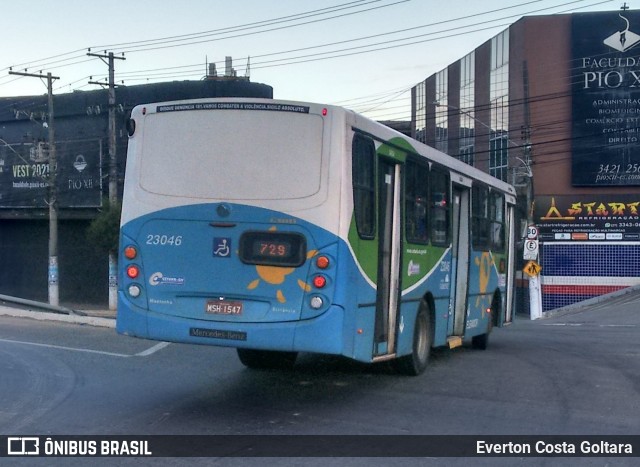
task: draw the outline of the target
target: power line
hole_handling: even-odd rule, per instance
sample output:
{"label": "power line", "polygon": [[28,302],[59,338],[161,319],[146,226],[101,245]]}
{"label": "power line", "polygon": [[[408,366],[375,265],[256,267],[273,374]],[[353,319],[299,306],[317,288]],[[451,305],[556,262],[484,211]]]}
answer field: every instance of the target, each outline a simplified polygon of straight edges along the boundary
{"label": "power line", "polygon": [[[466,16],[458,17],[454,19],[446,20],[414,27],[383,33],[342,41],[316,46],[307,47],[288,51],[254,56],[260,58],[272,55],[306,50],[351,42],[390,35],[428,27],[442,25],[453,22],[458,22],[462,20],[485,15],[542,1],[543,0],[533,0],[527,2],[512,6],[483,12]],[[374,9],[377,9],[404,3],[404,1],[400,1],[392,4],[379,6]],[[237,36],[228,36],[220,39],[226,39],[244,36],[249,34],[244,34]],[[274,31],[282,28],[277,28],[265,31],[260,31],[254,34]],[[316,20],[311,22],[299,24],[295,26],[312,24]],[[369,11],[373,9],[363,10],[354,13],[359,13],[363,11]],[[341,17],[346,15],[331,17],[330,19]],[[575,0],[573,3],[585,0]],[[163,43],[160,39],[159,44]],[[183,45],[192,45],[190,43]],[[214,40],[221,40],[219,39],[211,39]]]}
{"label": "power line", "polygon": [[[324,8],[266,20],[206,31],[139,41],[97,46],[91,46],[95,49],[106,49],[146,47],[155,45],[196,39],[204,37],[254,29],[261,27],[284,23],[306,18],[362,6],[373,3],[377,3],[384,0],[359,0]],[[264,32],[260,30],[258,33]]]}
{"label": "power line", "polygon": [[[280,55],[297,51],[315,49],[343,43],[349,43],[357,41],[366,40],[371,38],[380,37],[421,28],[440,25],[493,13],[531,4],[542,0],[536,0],[485,12],[457,18],[419,26],[412,28],[407,28],[395,31],[373,35],[342,41],[299,49],[295,49],[287,51],[270,53],[252,57],[263,57],[276,55]],[[222,31],[230,29],[239,28],[259,24],[271,24],[284,18],[301,17],[299,16],[306,17],[310,14],[318,15],[318,12],[325,12],[328,10],[335,11],[336,8],[341,7],[345,8],[345,5],[350,8],[354,8],[353,4],[357,4],[354,6],[363,6],[374,2],[372,1],[364,3],[358,2],[351,2],[319,10],[292,15],[286,17],[276,18],[272,20],[268,20],[230,28],[224,28],[203,33],[196,33],[184,36],[191,37],[195,35],[200,34],[210,33],[214,31]],[[554,6],[522,13],[505,17],[507,18],[511,18],[515,16],[519,16],[558,8],[559,6]],[[53,62],[41,63],[42,66],[46,65],[48,66],[59,63],[72,60],[76,60],[80,57],[75,56]],[[132,43],[122,43],[123,45],[153,42],[155,44],[161,43],[164,38],[163,38],[146,41],[140,41]],[[306,63],[308,60],[300,60],[300,56],[295,58],[283,59],[281,61],[288,60],[291,64],[300,63]],[[583,0],[573,0],[575,1],[565,3],[560,6],[565,6],[585,1]],[[260,67],[258,62],[258,68],[264,68],[268,66],[281,66],[284,64],[266,64]],[[69,52],[71,53],[57,55],[50,58],[55,58],[64,57],[76,52]],[[403,2],[398,2],[390,4],[375,7],[379,8],[396,5]],[[350,54],[342,54],[337,56],[325,57],[321,59],[336,58],[343,56],[347,56]],[[421,36],[413,36],[403,39],[397,39],[393,42],[397,42],[403,40],[409,40],[412,38]],[[336,18],[335,15],[334,17],[324,18],[314,21],[324,21]],[[355,14],[370,10],[359,10],[348,14]],[[381,48],[363,52],[366,53],[385,49]],[[73,65],[85,61],[75,61],[68,65]],[[502,24],[500,25],[496,25],[493,27],[503,27],[507,25]],[[334,51],[332,52],[324,52],[324,54],[335,53],[341,51]],[[32,62],[32,68],[39,62]],[[467,25],[462,27],[467,29],[471,25]],[[262,33],[267,31],[259,31],[255,33]],[[492,21],[498,21],[498,19],[493,19]],[[181,36],[170,36],[173,37],[183,37]],[[443,36],[443,38],[449,37],[451,36]],[[105,46],[95,47],[96,48],[100,48]],[[602,4],[607,2],[598,2]],[[297,60],[294,62],[290,62],[293,60]],[[186,45],[193,45],[191,44],[183,44]],[[407,45],[414,45],[412,44],[404,44]],[[67,65],[59,65],[62,66],[69,66]],[[162,77],[166,76],[164,73]],[[376,2],[381,0],[375,0]],[[370,47],[374,45],[369,45]]]}
{"label": "power line", "polygon": [[[89,52],[93,49],[108,49],[120,46],[130,46],[132,51],[140,51],[135,49],[137,44],[157,43],[182,37],[188,38],[205,34],[218,34],[228,30],[238,30],[249,29],[282,22],[286,19],[287,21],[319,15],[341,10],[347,8],[352,8],[386,0],[358,0],[325,8],[267,20],[236,26],[229,28],[224,28],[198,33],[193,33],[180,36],[173,36],[166,38],[162,38],[103,46],[95,46],[89,47]],[[84,55],[85,49],[80,49],[56,55],[53,56],[18,64],[12,66],[18,68],[26,67],[28,69],[45,67],[74,60]],[[321,18],[315,22],[325,21],[336,18],[337,17]],[[410,0],[401,0],[385,7],[405,2]],[[10,67],[0,69],[0,71],[7,71]],[[350,13],[351,14],[357,14],[367,10]],[[256,33],[266,32],[260,31]],[[49,60],[56,60],[52,62]]]}
{"label": "power line", "polygon": [[[509,26],[508,22],[486,27],[487,21],[470,24],[454,28],[449,28],[424,34],[411,36],[393,40],[317,53],[266,61],[254,61],[258,59],[273,56],[328,47],[388,36],[414,30],[437,26],[495,13],[541,1],[535,0],[508,7],[501,8],[448,20],[425,24],[424,25],[350,39],[290,50],[256,55],[252,55],[252,69],[257,69],[316,61],[305,59],[331,54],[341,54],[317,59],[322,60],[354,55],[359,55],[359,53],[340,53],[372,47],[381,46],[370,50],[361,51],[361,53],[367,53],[437,40],[483,31],[489,29]],[[552,8],[545,8],[489,20],[489,22],[501,21],[529,14],[538,13]],[[387,44],[390,44],[439,34],[445,34],[438,37],[426,40],[391,46]],[[583,0],[574,0],[560,5],[565,6],[585,1]],[[461,31],[464,29],[481,25],[486,25],[481,28],[469,31]],[[143,71],[129,72],[135,75]],[[201,65],[189,65],[186,67],[193,67]],[[159,69],[163,71],[167,69]]]}
{"label": "power line", "polygon": [[[329,59],[374,52],[388,48],[400,47],[436,40],[444,39],[453,35],[467,34],[475,31],[462,31],[462,29],[472,27],[473,25],[460,26],[459,31],[454,28],[449,28],[452,34],[442,36],[408,44],[403,43],[388,47],[370,48],[383,43],[372,44],[356,47],[338,49],[333,51],[323,52],[319,54],[310,54],[296,57],[292,57],[269,61],[257,62],[253,61],[254,69],[266,68],[274,66],[282,66],[319,60],[325,60]],[[181,66],[160,68],[152,70],[123,73],[119,74],[120,77],[129,77],[126,79],[130,81],[143,80],[148,81],[176,77],[180,75],[185,76],[202,76],[201,71],[202,67],[201,63],[196,65],[185,65]],[[377,37],[382,37],[407,31],[419,28],[458,21],[465,18],[473,18],[483,14],[474,14],[465,17],[409,28],[342,41],[335,42],[308,47],[260,55],[257,57],[264,57],[290,53],[297,51],[316,49],[329,46],[371,39]],[[394,101],[394,98],[389,98],[383,103],[376,102],[373,109],[361,109],[360,112],[367,112],[370,110],[375,110],[379,111],[381,107]],[[412,36],[401,39],[396,39],[395,42],[407,41],[413,38],[420,37],[425,37],[436,34],[436,31],[418,36]],[[491,11],[496,12],[537,2],[526,2],[520,4]],[[576,3],[582,3],[582,0],[565,3],[559,6],[572,5]],[[343,5],[360,4],[363,2],[351,2]],[[536,12],[549,10],[556,7],[547,8],[540,10],[535,10]],[[508,25],[500,24],[492,27],[503,27]],[[497,21],[504,18],[494,19],[489,21]],[[151,75],[147,71],[155,71]],[[55,57],[65,56],[64,53]],[[595,4],[607,3],[605,2],[599,2]],[[361,50],[364,48],[369,48],[369,50]],[[184,70],[176,73],[176,70]],[[269,20],[261,22],[259,23],[265,23]],[[330,56],[325,56],[329,54],[334,54]],[[321,10],[313,10],[317,12]]]}
{"label": "power line", "polygon": [[[119,49],[118,52],[131,53],[149,51],[162,50],[172,48],[211,42],[224,39],[231,39],[249,36],[288,29],[295,27],[304,26],[334,19],[341,18],[392,6],[393,6],[410,1],[411,0],[398,0],[393,3],[378,6],[354,12],[346,13],[325,18],[317,19],[286,26],[281,26],[263,30],[226,36],[222,38],[201,40],[192,41],[184,43],[168,45],[155,45],[150,47],[140,48]],[[373,0],[367,3],[375,3],[383,0]]]}

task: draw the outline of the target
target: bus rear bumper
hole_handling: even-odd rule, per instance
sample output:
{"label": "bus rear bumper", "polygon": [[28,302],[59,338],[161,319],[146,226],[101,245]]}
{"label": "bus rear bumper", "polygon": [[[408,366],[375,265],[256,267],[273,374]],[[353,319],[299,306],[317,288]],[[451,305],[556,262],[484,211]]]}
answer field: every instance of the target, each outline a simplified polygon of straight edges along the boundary
{"label": "bus rear bumper", "polygon": [[341,355],[347,354],[343,337],[344,319],[344,311],[342,307],[334,305],[321,315],[307,320],[285,322],[239,323],[189,319],[147,311],[133,305],[121,295],[119,301],[116,328],[118,333],[131,336],[161,341],[267,350],[305,352],[310,352]]}

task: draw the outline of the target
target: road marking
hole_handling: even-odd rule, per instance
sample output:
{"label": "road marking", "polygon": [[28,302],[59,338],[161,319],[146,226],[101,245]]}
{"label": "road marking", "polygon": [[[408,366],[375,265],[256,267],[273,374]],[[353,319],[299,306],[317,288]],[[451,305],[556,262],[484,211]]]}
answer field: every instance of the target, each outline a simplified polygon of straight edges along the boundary
{"label": "road marking", "polygon": [[591,326],[600,327],[623,328],[634,328],[638,326],[633,324],[628,325],[620,324],[622,325],[610,324],[601,324],[597,325],[586,323],[542,323],[542,325],[547,326],[565,326],[570,327]]}
{"label": "road marking", "polygon": [[581,326],[583,325],[580,323],[540,323],[544,326],[570,326],[574,327]]}
{"label": "road marking", "polygon": [[0,339],[0,342],[33,346],[38,347],[49,348],[72,351],[105,355],[110,356],[126,358],[135,357],[146,357],[156,352],[169,345],[169,342],[161,342],[144,351],[132,355],[103,351],[89,349],[68,347],[50,344],[46,344],[22,341],[6,339]]}
{"label": "road marking", "polygon": [[159,343],[142,352],[135,354],[135,356],[145,357],[150,355],[166,347],[171,343],[167,342],[159,342]]}

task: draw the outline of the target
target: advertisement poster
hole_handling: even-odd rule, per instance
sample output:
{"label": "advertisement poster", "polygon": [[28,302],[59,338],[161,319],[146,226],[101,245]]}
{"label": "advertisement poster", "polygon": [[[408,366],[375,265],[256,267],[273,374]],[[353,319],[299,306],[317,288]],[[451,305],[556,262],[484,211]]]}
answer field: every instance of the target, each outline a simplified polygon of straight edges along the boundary
{"label": "advertisement poster", "polygon": [[[50,169],[48,144],[42,143],[17,144],[0,146],[0,208],[47,208],[50,196],[49,191]],[[63,141],[56,144],[57,171],[56,180],[58,206],[64,208],[99,207],[102,200],[100,143],[97,139],[88,141]]]}
{"label": "advertisement poster", "polygon": [[615,12],[588,15],[574,15],[572,19],[572,54],[573,58],[572,101],[573,110],[572,141],[572,185],[577,186],[640,186],[640,12],[634,11]]}
{"label": "advertisement poster", "polygon": [[539,232],[539,238],[541,242],[558,241],[574,241],[578,242],[587,241],[640,241],[640,195],[567,195],[565,196],[537,196],[535,202],[535,222]]}

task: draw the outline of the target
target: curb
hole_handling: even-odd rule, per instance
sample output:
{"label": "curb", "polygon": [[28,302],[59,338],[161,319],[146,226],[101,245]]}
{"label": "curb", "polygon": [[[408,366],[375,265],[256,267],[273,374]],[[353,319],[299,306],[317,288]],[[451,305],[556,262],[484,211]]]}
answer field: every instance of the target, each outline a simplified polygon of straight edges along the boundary
{"label": "curb", "polygon": [[[0,305],[0,316],[8,316],[24,318],[29,318],[42,321],[54,321],[110,328],[115,329],[115,316],[106,318],[105,317],[91,316],[89,311],[85,311],[66,309],[60,308],[60,312],[46,311],[54,307],[43,307],[45,310],[26,310]],[[602,295],[559,308],[545,312],[537,321],[555,317],[578,313],[593,305],[598,304],[607,300],[640,291],[640,285],[632,286],[607,294]],[[6,296],[0,295],[1,298]]]}
{"label": "curb", "polygon": [[7,307],[5,306],[0,306],[0,316],[8,316],[24,318],[29,318],[44,321],[55,321],[64,322],[72,324],[78,324],[89,325],[99,327],[115,328],[115,319],[111,318],[106,318],[87,316],[83,316],[75,314],[63,314],[45,311],[25,310]]}
{"label": "curb", "polygon": [[633,286],[630,286],[607,294],[601,295],[569,305],[542,313],[544,315],[538,320],[571,314],[578,313],[589,307],[611,299],[619,297],[636,292],[640,291],[640,285]]}

